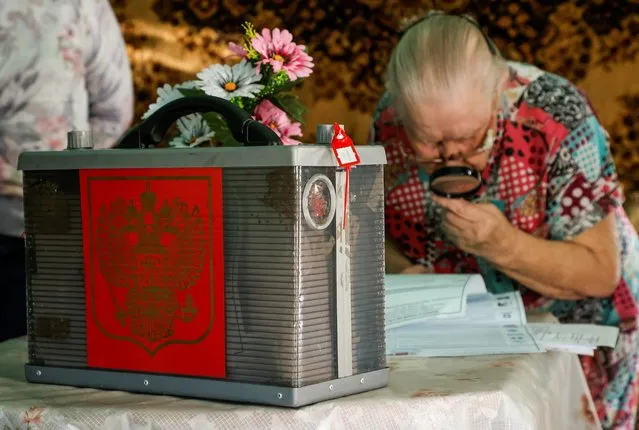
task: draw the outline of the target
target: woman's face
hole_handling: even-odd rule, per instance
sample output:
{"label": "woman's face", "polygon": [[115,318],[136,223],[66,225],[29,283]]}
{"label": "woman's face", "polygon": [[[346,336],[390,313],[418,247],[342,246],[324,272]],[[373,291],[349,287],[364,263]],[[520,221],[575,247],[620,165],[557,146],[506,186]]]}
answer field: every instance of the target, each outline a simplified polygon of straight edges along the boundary
{"label": "woman's face", "polygon": [[415,153],[417,161],[430,173],[440,167],[466,165],[482,171],[488,161],[491,151],[485,150],[487,137],[490,138],[489,130],[496,127],[496,103],[486,103],[485,97],[468,97],[464,100],[418,105],[407,111],[409,121],[407,130],[411,146]]}

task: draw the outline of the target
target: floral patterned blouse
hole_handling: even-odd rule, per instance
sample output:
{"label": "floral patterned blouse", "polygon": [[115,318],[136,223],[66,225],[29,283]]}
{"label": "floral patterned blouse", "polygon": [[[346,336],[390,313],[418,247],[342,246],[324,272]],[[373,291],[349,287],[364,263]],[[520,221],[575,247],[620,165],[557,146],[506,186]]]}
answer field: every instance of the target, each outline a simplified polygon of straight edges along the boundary
{"label": "floral patterned blouse", "polygon": [[507,89],[502,97],[498,116],[497,141],[483,174],[484,184],[477,198],[497,205],[513,225],[532,235],[553,240],[567,239],[580,234],[612,213],[616,215],[618,240],[622,264],[622,277],[613,295],[604,299],[591,298],[577,301],[558,300],[542,297],[518,284],[493,268],[485,261],[463,252],[447,241],[440,227],[440,214],[430,197],[427,172],[411,161],[413,156],[402,126],[396,117],[389,95],[383,95],[374,115],[371,143],[385,145],[388,162],[386,169],[386,232],[414,263],[420,263],[438,273],[481,273],[490,291],[499,292],[520,289],[528,310],[550,311],[563,322],[580,322],[620,326],[621,332],[616,350],[597,349],[594,357],[582,357],[582,364],[604,428],[634,428],[637,400],[639,361],[637,355],[637,328],[639,285],[639,240],[622,207],[622,193],[609,147],[608,135],[600,124],[586,97],[568,81],[529,65],[510,62],[511,74]]}
{"label": "floral patterned blouse", "polygon": [[66,148],[66,133],[71,129],[93,129],[95,147],[109,147],[129,125],[133,114],[133,92],[131,71],[120,29],[108,0],[0,0],[0,234],[18,236],[23,233],[22,194],[22,177],[16,169],[19,154],[24,151],[59,150]]}

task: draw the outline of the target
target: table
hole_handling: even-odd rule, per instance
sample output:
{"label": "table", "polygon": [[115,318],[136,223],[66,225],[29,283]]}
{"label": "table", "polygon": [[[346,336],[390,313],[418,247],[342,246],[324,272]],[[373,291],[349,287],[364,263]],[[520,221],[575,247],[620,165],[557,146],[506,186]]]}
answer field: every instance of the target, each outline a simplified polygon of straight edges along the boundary
{"label": "table", "polygon": [[25,382],[23,367],[27,357],[26,339],[22,338],[0,343],[0,429],[69,429],[167,430],[190,429],[375,429],[517,429],[599,429],[598,423],[588,423],[585,412],[594,410],[577,357],[569,353],[549,352],[541,354],[452,358],[429,358],[401,357],[389,359],[390,385],[384,389],[314,405],[297,410],[251,406],[76,388],[30,384]]}

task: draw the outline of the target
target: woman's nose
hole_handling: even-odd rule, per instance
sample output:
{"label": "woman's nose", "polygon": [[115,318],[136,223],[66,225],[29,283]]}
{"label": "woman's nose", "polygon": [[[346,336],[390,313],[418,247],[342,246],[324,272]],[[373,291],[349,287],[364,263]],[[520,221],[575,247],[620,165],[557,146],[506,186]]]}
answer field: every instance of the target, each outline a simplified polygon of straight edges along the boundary
{"label": "woman's nose", "polygon": [[448,164],[455,164],[460,163],[463,159],[463,149],[460,145],[453,142],[443,142],[440,146],[440,154],[442,159]]}

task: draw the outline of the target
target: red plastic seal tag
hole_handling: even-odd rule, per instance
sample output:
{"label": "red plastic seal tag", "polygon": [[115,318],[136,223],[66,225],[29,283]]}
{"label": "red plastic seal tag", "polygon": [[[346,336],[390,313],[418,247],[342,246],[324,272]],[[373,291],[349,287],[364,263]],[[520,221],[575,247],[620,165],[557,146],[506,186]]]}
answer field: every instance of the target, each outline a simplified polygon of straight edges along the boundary
{"label": "red plastic seal tag", "polygon": [[345,132],[338,123],[334,123],[334,133],[332,141],[332,149],[339,166],[343,168],[348,168],[360,164],[360,159],[352,140]]}
{"label": "red plastic seal tag", "polygon": [[345,229],[347,224],[347,212],[349,200],[349,179],[351,166],[352,167],[360,164],[360,158],[351,138],[347,135],[342,127],[338,123],[334,123],[334,132],[331,145],[335,157],[339,166],[345,169],[346,177],[345,176],[344,199],[343,229]]}

